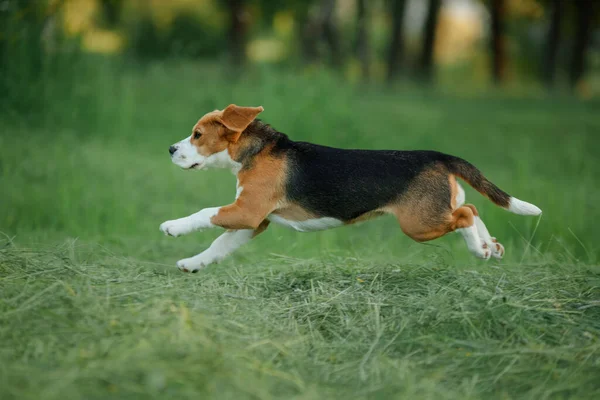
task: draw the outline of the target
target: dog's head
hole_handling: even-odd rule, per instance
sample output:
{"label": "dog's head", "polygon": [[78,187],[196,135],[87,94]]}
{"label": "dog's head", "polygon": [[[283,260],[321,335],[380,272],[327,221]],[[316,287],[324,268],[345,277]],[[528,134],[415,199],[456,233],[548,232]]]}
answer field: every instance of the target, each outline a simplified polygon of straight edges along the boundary
{"label": "dog's head", "polygon": [[169,151],[173,163],[185,169],[228,168],[233,168],[236,164],[231,158],[229,149],[238,141],[242,133],[263,109],[263,107],[242,107],[232,104],[223,110],[216,110],[205,115],[193,126],[192,135],[169,147]]}

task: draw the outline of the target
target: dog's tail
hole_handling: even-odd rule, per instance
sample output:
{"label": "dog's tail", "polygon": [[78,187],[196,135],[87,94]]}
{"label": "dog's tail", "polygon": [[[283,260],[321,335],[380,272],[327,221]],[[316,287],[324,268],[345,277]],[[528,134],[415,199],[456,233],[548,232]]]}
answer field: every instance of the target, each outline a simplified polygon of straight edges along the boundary
{"label": "dog's tail", "polygon": [[513,213],[521,215],[540,215],[543,211],[536,206],[511,196],[499,188],[485,177],[477,168],[467,161],[457,157],[451,156],[447,156],[445,163],[450,172],[467,182],[471,186],[480,193],[485,196],[497,205]]}

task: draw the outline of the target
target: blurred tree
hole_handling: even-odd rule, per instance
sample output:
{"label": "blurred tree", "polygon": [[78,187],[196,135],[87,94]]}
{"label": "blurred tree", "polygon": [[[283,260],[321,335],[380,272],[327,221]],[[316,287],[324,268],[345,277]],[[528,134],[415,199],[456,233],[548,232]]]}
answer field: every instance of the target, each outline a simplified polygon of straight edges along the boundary
{"label": "blurred tree", "polygon": [[330,50],[331,64],[336,68],[340,68],[343,64],[342,56],[340,47],[340,43],[334,16],[334,13],[336,5],[336,0],[322,0],[321,15],[322,27],[323,36]]}
{"label": "blurred tree", "polygon": [[504,21],[506,10],[505,0],[491,0],[491,49],[490,47],[492,58],[492,73],[493,79],[496,84],[500,84],[505,78],[507,60],[505,39],[504,34]]}
{"label": "blurred tree", "polygon": [[307,26],[315,20],[309,15],[314,5],[314,0],[289,0],[285,1],[275,0],[253,0],[260,7],[263,23],[276,29],[276,13],[291,14],[293,21],[292,26],[295,31],[292,39],[294,43],[294,47],[289,53],[295,57],[291,61],[311,63],[317,60],[318,54],[316,47],[316,41],[318,40],[310,35],[315,31],[312,27]]}
{"label": "blurred tree", "polygon": [[426,81],[431,81],[433,77],[433,54],[437,24],[441,4],[441,0],[429,0],[429,7],[424,25],[423,38],[423,45],[420,66],[420,76]]}
{"label": "blurred tree", "polygon": [[234,65],[240,66],[245,63],[246,56],[245,54],[246,34],[246,22],[244,6],[245,0],[227,0],[230,23],[229,28],[229,41],[231,58]]}
{"label": "blurred tree", "polygon": [[362,75],[364,81],[368,81],[370,74],[370,51],[368,31],[368,16],[366,0],[357,0],[357,22],[356,45],[357,58],[360,60]]}
{"label": "blurred tree", "polygon": [[[39,96],[37,85],[40,81],[41,72],[44,64],[44,53],[43,33],[49,9],[45,3],[26,2],[27,1],[6,1],[0,4],[0,94],[0,104],[11,101],[11,105],[23,110],[32,107],[32,100]],[[32,92],[36,95],[31,96]]]}
{"label": "blurred tree", "polygon": [[[316,62],[320,58],[326,58],[321,50],[319,44],[322,40],[328,49],[329,57],[329,62],[333,67],[338,68],[343,65],[343,60],[334,14],[336,4],[336,0],[322,0],[307,7],[300,7],[298,11],[299,18],[301,22],[300,27],[301,47],[304,60],[308,63]],[[308,1],[304,4],[311,4]]]}
{"label": "blurred tree", "polygon": [[61,81],[56,85],[55,74],[65,73],[71,76],[75,72],[77,63],[71,47],[65,46],[62,30],[58,27],[60,16],[65,0],[45,1],[13,0],[4,0],[0,5],[0,109],[18,113],[26,113],[31,119],[34,113],[42,110],[44,102],[48,95],[48,87],[60,87],[61,94],[65,94],[69,89],[69,82]]}
{"label": "blurred tree", "polygon": [[292,8],[296,8],[296,0],[286,2],[282,2],[277,0],[250,0],[250,2],[255,4],[259,6],[262,18],[266,24],[271,24],[276,13],[280,11]]}
{"label": "blurred tree", "polygon": [[591,39],[592,17],[593,19],[594,7],[593,0],[579,0],[573,4],[576,6],[576,33],[572,56],[570,75],[570,81],[572,86],[576,86],[584,75],[586,67],[586,55]]}
{"label": "blurred tree", "polygon": [[315,15],[315,6],[311,7],[310,5],[298,11],[296,15],[298,22],[297,26],[299,30],[298,36],[300,40],[300,47],[303,61],[308,64],[316,62],[318,58],[318,50],[317,46],[321,32],[321,28],[318,19]]}
{"label": "blurred tree", "polygon": [[403,23],[405,12],[406,0],[392,0],[389,2],[390,8],[390,12],[392,19],[392,27],[391,38],[388,51],[388,65],[387,78],[389,82],[396,78],[400,71],[404,54],[403,27]]}
{"label": "blurred tree", "polygon": [[546,46],[543,65],[542,63],[544,81],[548,87],[552,87],[554,84],[556,68],[556,63],[560,39],[561,23],[563,11],[563,0],[551,0],[549,6],[551,16],[547,36]]}
{"label": "blurred tree", "polygon": [[[223,55],[232,56],[230,44],[231,38],[227,2],[221,2],[221,9],[215,4],[211,10],[196,8],[194,3],[181,3],[175,8],[176,2],[170,2],[139,0],[135,2],[129,0],[129,6],[123,9],[117,28],[126,39],[127,47],[127,53],[133,58],[142,61],[173,58],[215,58]],[[217,22],[209,21],[213,17]],[[128,4],[123,0],[123,5]]]}
{"label": "blurred tree", "polygon": [[120,22],[120,19],[123,6],[124,0],[101,0],[102,14],[103,24],[107,27],[112,29],[118,26]]}

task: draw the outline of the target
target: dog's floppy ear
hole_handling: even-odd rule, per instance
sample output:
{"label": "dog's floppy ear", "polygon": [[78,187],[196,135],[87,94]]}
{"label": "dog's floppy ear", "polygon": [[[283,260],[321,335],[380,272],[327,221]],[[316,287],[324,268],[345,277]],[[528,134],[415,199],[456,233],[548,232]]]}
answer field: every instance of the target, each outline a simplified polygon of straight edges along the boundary
{"label": "dog's floppy ear", "polygon": [[236,142],[241,134],[256,117],[260,113],[265,109],[261,106],[257,107],[241,107],[231,103],[228,107],[223,110],[221,118],[221,123],[227,128],[232,131],[232,135],[229,135],[232,141]]}

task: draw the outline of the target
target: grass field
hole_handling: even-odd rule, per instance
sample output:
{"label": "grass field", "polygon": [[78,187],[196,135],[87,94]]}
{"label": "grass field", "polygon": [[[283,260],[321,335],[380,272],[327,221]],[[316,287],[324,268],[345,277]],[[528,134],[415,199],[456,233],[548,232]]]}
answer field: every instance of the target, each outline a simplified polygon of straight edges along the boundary
{"label": "grass field", "polygon": [[[192,398],[298,398],[418,398],[441,399],[513,398],[600,398],[600,248],[598,244],[600,121],[597,102],[580,102],[571,98],[515,97],[511,93],[455,95],[400,86],[392,90],[350,87],[321,72],[300,76],[258,69],[242,79],[209,66],[156,64],[142,69],[98,63],[67,82],[46,83],[35,96],[41,104],[24,113],[4,108],[0,120],[0,399]],[[186,136],[202,113],[231,104],[264,105],[263,119],[293,138],[342,147],[433,149],[464,157],[482,169],[491,180],[510,193],[543,209],[542,218],[521,217],[502,211],[469,188],[466,199],[478,207],[491,232],[506,246],[505,260],[483,262],[472,257],[458,234],[420,245],[405,237],[392,219],[384,218],[361,225],[305,235],[274,226],[226,261],[192,275],[178,272],[174,261],[201,252],[219,234],[214,230],[174,239],[158,232],[159,223],[211,206],[227,204],[235,195],[235,178],[227,171],[181,172],[168,158],[167,146]]]}

